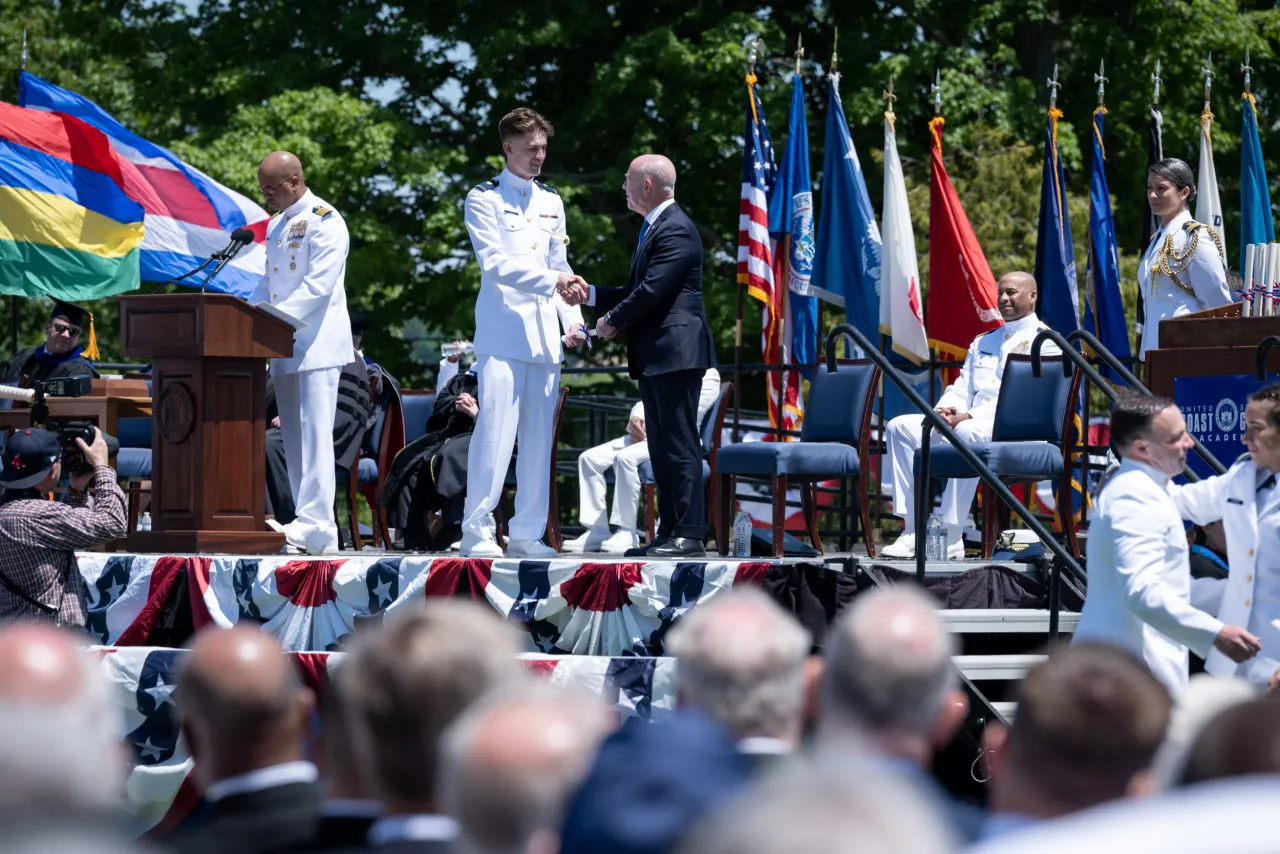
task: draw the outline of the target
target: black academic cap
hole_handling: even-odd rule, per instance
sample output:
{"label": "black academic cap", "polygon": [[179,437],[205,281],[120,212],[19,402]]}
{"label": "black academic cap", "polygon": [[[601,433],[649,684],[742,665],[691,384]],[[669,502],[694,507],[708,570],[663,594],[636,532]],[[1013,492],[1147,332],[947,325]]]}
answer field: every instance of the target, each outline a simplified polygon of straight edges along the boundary
{"label": "black academic cap", "polygon": [[368,315],[363,312],[353,310],[349,312],[350,324],[351,330],[354,335],[361,335],[370,324],[371,320]]}
{"label": "black academic cap", "polygon": [[55,299],[55,304],[49,315],[49,319],[61,318],[74,325],[83,329],[88,317],[88,311],[75,305]]}

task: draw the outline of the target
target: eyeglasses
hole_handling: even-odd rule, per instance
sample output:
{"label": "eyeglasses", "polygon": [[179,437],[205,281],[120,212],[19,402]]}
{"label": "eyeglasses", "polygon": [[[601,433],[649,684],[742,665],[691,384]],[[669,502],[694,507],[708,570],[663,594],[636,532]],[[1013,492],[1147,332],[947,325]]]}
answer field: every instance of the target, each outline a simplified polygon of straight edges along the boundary
{"label": "eyeglasses", "polygon": [[54,322],[51,327],[56,334],[66,335],[70,337],[78,337],[82,330],[78,327],[69,325],[64,323]]}
{"label": "eyeglasses", "polygon": [[270,187],[263,187],[259,184],[259,189],[263,196],[269,195],[285,184],[293,180],[292,176]]}

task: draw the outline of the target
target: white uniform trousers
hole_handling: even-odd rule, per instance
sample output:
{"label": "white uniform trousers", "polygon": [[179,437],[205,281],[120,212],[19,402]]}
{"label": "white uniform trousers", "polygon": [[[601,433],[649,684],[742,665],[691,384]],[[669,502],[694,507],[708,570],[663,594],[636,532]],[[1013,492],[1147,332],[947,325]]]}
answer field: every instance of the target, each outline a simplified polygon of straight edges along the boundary
{"label": "white uniform trousers", "polygon": [[[580,520],[582,525],[598,532],[608,532],[609,523],[626,530],[636,531],[640,496],[639,466],[650,459],[647,441],[628,443],[628,437],[622,437],[586,450],[579,456]],[[606,518],[606,486],[605,473],[611,468],[615,471],[615,489],[612,513]]]}
{"label": "white uniform trousers", "polygon": [[489,517],[499,502],[515,443],[520,443],[516,466],[517,485],[514,514],[509,521],[510,538],[514,540],[538,540],[544,535],[546,525],[550,490],[551,439],[560,372],[560,363],[534,363],[483,354],[476,362],[478,385],[478,413],[468,452],[467,490],[462,527],[465,532],[488,540],[492,536],[488,526]]}
{"label": "white uniform trousers", "polygon": [[273,374],[273,379],[290,487],[296,509],[296,520],[287,526],[316,553],[338,546],[338,533],[333,514],[335,491],[335,465],[333,435],[341,368],[333,367],[296,372]]}
{"label": "white uniform trousers", "polygon": [[[906,414],[894,418],[889,422],[885,433],[890,466],[888,477],[893,489],[893,514],[904,519],[904,533],[913,533],[916,519],[914,460],[915,452],[921,447],[924,418],[922,414]],[[958,528],[972,504],[979,482],[978,478],[948,479],[943,495],[942,510],[944,523],[953,529]],[[987,420],[970,419],[962,422],[954,430],[965,443],[990,442],[993,424]],[[932,444],[946,443],[945,439],[935,430],[932,434]]]}

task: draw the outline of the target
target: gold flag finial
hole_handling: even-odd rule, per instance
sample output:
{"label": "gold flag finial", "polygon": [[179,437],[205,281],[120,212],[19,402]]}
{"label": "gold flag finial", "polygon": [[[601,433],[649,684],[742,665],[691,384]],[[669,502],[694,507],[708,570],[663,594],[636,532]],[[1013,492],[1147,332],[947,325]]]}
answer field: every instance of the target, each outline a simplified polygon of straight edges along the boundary
{"label": "gold flag finial", "polygon": [[802,43],[802,33],[797,38],[797,48],[795,52],[795,73],[799,76],[801,73],[801,62],[805,54],[805,53]]}
{"label": "gold flag finial", "polygon": [[1047,85],[1051,92],[1049,105],[1051,109],[1056,109],[1056,101],[1060,84],[1058,81],[1058,64],[1055,62],[1053,74],[1053,77],[1046,80]]}

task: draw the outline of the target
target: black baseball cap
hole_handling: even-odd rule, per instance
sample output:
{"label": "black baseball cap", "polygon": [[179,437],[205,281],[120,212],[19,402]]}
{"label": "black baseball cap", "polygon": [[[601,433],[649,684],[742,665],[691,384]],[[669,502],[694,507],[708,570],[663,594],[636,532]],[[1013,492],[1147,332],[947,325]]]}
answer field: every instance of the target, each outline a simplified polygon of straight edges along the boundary
{"label": "black baseball cap", "polygon": [[53,466],[61,457],[61,447],[55,434],[45,430],[32,428],[15,432],[5,445],[2,470],[0,470],[0,484],[9,489],[25,489],[35,486],[46,478]]}

